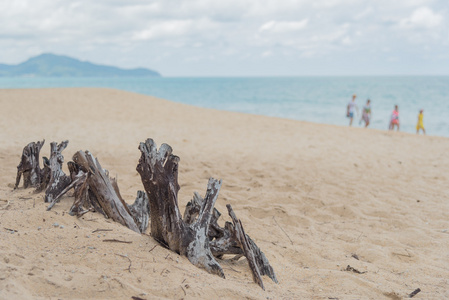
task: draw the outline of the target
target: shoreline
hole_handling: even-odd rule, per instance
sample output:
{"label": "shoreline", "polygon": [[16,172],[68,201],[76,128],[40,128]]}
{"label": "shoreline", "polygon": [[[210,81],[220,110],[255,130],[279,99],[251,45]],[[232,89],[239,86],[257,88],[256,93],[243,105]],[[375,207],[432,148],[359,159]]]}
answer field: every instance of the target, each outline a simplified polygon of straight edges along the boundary
{"label": "shoreline", "polygon": [[[348,127],[200,108],[140,94],[105,88],[59,88],[29,90],[0,90],[0,139],[0,199],[10,201],[7,210],[5,201],[0,201],[0,232],[2,243],[0,256],[0,298],[19,297],[29,299],[50,297],[123,299],[127,297],[206,298],[313,298],[345,297],[378,298],[404,297],[420,287],[418,298],[449,297],[444,278],[449,271],[443,254],[449,246],[447,214],[449,210],[448,159],[449,138],[438,136],[422,136],[378,130],[361,131]],[[266,255],[280,280],[278,286],[264,276],[265,292],[253,283],[245,258],[235,261],[224,259],[225,280],[194,267],[184,258],[161,247],[149,236],[136,234],[96,213],[89,213],[79,219],[67,215],[73,199],[66,196],[48,213],[41,194],[33,194],[31,189],[11,191],[22,149],[29,142],[47,139],[40,156],[48,156],[50,142],[69,139],[69,145],[63,153],[66,163],[77,150],[90,150],[118,181],[122,197],[130,203],[142,185],[135,169],[139,158],[138,143],[150,137],[158,144],[169,143],[180,158],[179,174],[181,211],[195,191],[204,194],[208,177],[221,178],[224,182],[215,208],[224,213],[226,204],[231,204],[246,231]],[[123,245],[103,243],[104,238],[126,239],[133,243]],[[91,232],[98,228],[113,229],[99,236]],[[129,261],[115,254],[126,255],[132,260],[131,271],[127,270]],[[365,273],[346,272],[347,265]],[[18,230],[14,234],[3,228]]]}
{"label": "shoreline", "polygon": [[[395,104],[399,105],[402,132],[415,133],[419,109],[424,109],[424,124],[429,135],[449,137],[449,124],[445,117],[446,100],[443,95],[449,86],[449,81],[445,78],[419,78],[401,77],[388,79],[383,77],[373,78],[358,77],[354,78],[331,77],[325,78],[230,78],[165,78],[153,81],[143,78],[106,79],[56,78],[51,79],[39,78],[30,80],[12,79],[0,82],[0,87],[10,87],[75,86],[106,87],[135,92],[201,107],[208,107],[221,110],[234,111],[299,120],[346,126],[349,122],[346,117],[346,109],[350,96],[354,93],[358,95],[357,102],[361,109],[367,98],[372,100],[373,117],[370,127],[387,131],[391,113]],[[358,125],[358,118],[353,125]]]}
{"label": "shoreline", "polygon": [[[0,88],[0,93],[3,91],[21,91],[32,90],[36,91],[47,90],[70,90],[74,89],[99,90],[109,90],[118,92],[122,92],[144,96],[170,102],[174,104],[186,105],[191,107],[200,109],[205,110],[212,110],[218,112],[222,112],[233,113],[251,116],[267,118],[277,120],[283,120],[297,122],[309,123],[315,125],[334,126],[342,128],[355,128],[365,130],[372,130],[378,132],[393,132],[397,133],[404,134],[416,135],[416,133],[403,131],[398,132],[395,130],[382,129],[369,127],[365,129],[363,126],[357,125],[352,126],[335,124],[323,123],[305,120],[300,120],[292,118],[273,116],[266,115],[247,112],[236,111],[230,110],[224,110],[215,108],[203,107],[171,100],[141,93],[126,90],[117,88],[103,87],[48,87],[43,88],[37,87],[29,87],[27,88]],[[428,134],[424,135],[421,132],[419,135],[423,137],[442,138],[449,139],[449,136]]]}

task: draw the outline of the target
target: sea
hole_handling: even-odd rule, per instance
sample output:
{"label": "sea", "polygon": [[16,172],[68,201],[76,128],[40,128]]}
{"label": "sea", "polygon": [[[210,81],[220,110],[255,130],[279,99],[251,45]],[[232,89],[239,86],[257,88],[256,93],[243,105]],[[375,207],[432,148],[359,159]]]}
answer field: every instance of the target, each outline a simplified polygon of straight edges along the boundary
{"label": "sea", "polygon": [[[0,89],[17,88],[83,87],[103,87],[124,90],[157,97],[186,104],[202,107],[320,123],[347,126],[350,120],[346,118],[346,107],[353,94],[357,95],[356,102],[360,111],[365,104],[367,99],[371,100],[372,117],[370,128],[388,130],[389,121],[395,104],[399,106],[400,130],[409,133],[415,133],[419,110],[424,109],[424,125],[428,135],[449,137],[449,76],[415,76],[369,77],[360,76],[356,77],[261,77],[179,78],[171,77],[139,78],[42,78],[34,77],[0,78]],[[353,127],[361,127],[360,115],[353,122]]]}

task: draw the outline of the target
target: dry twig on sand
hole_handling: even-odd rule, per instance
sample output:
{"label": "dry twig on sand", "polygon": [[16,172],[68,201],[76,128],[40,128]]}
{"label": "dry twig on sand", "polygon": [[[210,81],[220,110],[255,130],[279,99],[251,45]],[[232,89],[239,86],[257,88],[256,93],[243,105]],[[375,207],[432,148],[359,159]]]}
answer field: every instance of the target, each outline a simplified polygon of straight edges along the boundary
{"label": "dry twig on sand", "polygon": [[418,287],[417,289],[413,291],[413,292],[408,295],[409,298],[412,298],[413,297],[421,291],[420,287],[419,289]]}
{"label": "dry twig on sand", "polygon": [[102,241],[105,242],[111,242],[126,243],[132,243],[132,241],[125,241],[114,239],[106,239]]}
{"label": "dry twig on sand", "polygon": [[344,270],[344,271],[348,271],[353,272],[359,274],[363,274],[368,272],[366,271],[362,272],[354,268],[349,265]]}
{"label": "dry twig on sand", "polygon": [[126,255],[118,254],[116,253],[115,255],[123,257],[128,259],[129,263],[129,265],[127,269],[125,269],[129,271],[130,274],[131,272],[131,268],[132,262],[130,258]]}
{"label": "dry twig on sand", "polygon": [[94,233],[102,231],[113,231],[113,229],[97,229],[91,232]]}
{"label": "dry twig on sand", "polygon": [[288,238],[290,241],[293,246],[293,242],[289,236],[281,226],[279,225],[274,216],[273,217],[273,218],[276,224],[283,232]]}

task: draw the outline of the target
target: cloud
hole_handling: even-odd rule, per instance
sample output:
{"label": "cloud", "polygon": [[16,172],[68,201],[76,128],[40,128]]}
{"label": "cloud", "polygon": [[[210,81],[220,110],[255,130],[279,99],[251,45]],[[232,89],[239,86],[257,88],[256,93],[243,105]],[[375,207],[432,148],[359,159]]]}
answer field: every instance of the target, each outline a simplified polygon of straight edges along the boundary
{"label": "cloud", "polygon": [[150,40],[159,38],[163,38],[170,39],[168,38],[184,35],[189,33],[192,29],[193,22],[190,20],[171,20],[169,21],[164,21],[160,22],[150,25],[148,29],[138,31],[133,34],[132,38],[138,40]]}
{"label": "cloud", "polygon": [[191,70],[211,70],[219,76],[224,69],[232,68],[245,72],[245,64],[250,60],[262,70],[269,70],[263,65],[269,62],[284,63],[287,70],[293,62],[305,57],[321,61],[345,60],[352,65],[355,54],[362,57],[375,53],[386,61],[386,54],[381,50],[388,48],[390,53],[403,53],[417,61],[422,60],[423,53],[429,57],[446,57],[449,52],[449,26],[448,22],[449,4],[447,0],[329,0],[229,0],[225,1],[207,0],[58,0],[5,0],[0,2],[0,19],[5,26],[0,26],[1,63],[16,63],[43,52],[53,52],[70,55],[81,59],[126,67],[140,66],[157,68],[164,74],[186,74],[179,70],[181,61],[186,67],[184,72]]}
{"label": "cloud", "polygon": [[443,20],[443,16],[437,13],[434,13],[430,8],[426,7],[421,7],[414,10],[410,16],[404,19],[400,20],[399,27],[407,29],[412,28],[420,28],[429,29],[437,27],[441,24]]}
{"label": "cloud", "polygon": [[305,20],[295,22],[295,21],[290,22],[282,21],[270,21],[262,25],[259,29],[260,32],[281,33],[286,33],[298,31],[303,29],[307,26],[308,20],[309,19],[303,19]]}

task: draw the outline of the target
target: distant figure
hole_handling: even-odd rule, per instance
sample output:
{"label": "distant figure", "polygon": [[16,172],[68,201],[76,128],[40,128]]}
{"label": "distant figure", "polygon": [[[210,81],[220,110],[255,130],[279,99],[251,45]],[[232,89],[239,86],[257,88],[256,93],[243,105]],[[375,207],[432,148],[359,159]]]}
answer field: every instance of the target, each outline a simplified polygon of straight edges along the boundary
{"label": "distant figure", "polygon": [[349,102],[347,106],[347,116],[350,120],[349,126],[352,126],[352,124],[354,116],[354,111],[356,110],[358,115],[358,107],[355,101],[356,97],[355,93],[352,98],[352,101]]}
{"label": "distant figure", "polygon": [[416,133],[419,134],[419,130],[422,129],[423,133],[426,134],[426,133],[423,123],[423,109],[421,109],[418,116],[418,120],[416,128]]}
{"label": "distant figure", "polygon": [[399,121],[399,116],[398,105],[395,105],[395,108],[393,112],[392,113],[389,128],[389,130],[394,130],[395,125],[397,127],[397,131],[399,131],[400,126]]}
{"label": "distant figure", "polygon": [[368,99],[365,106],[363,107],[362,112],[362,116],[361,121],[364,121],[365,123],[365,128],[367,128],[369,126],[370,122],[371,114],[370,99]]}

